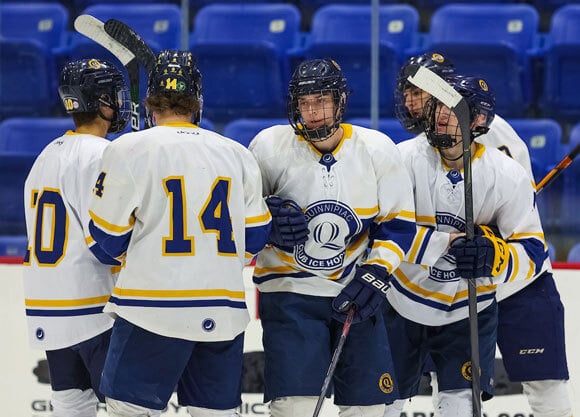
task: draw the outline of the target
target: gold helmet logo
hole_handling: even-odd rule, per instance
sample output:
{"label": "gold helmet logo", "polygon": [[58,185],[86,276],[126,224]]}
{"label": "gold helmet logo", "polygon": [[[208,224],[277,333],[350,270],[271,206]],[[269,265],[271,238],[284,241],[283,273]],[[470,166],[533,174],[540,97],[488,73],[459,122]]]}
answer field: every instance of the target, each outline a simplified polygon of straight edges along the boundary
{"label": "gold helmet logo", "polygon": [[379,387],[381,391],[387,394],[389,394],[393,392],[394,386],[393,380],[390,374],[388,373],[383,373],[379,379]]}
{"label": "gold helmet logo", "polygon": [[332,64],[337,68],[335,69],[341,70],[341,67],[340,66],[335,60],[331,59]]}
{"label": "gold helmet logo", "polygon": [[432,60],[436,62],[440,63],[444,62],[445,59],[444,58],[441,54],[435,53],[433,53],[431,57]]}
{"label": "gold helmet logo", "polygon": [[88,64],[91,68],[95,69],[99,69],[103,66],[102,65],[99,60],[95,59],[90,59],[88,62]]}
{"label": "gold helmet logo", "polygon": [[482,90],[487,92],[489,89],[488,85],[487,84],[484,79],[479,79],[479,83],[480,87]]}

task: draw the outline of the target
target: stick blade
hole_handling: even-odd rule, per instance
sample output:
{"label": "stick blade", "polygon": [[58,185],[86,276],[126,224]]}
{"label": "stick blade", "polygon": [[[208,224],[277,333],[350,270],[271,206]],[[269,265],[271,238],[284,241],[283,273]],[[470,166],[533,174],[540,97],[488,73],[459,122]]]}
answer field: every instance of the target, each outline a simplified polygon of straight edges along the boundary
{"label": "stick blade", "polygon": [[125,66],[136,57],[134,54],[108,34],[106,32],[104,28],[104,23],[91,15],[84,14],[78,16],[74,21],[74,27],[76,31],[99,44],[109,51]]}
{"label": "stick blade", "polygon": [[134,30],[124,23],[116,19],[109,19],[104,24],[104,29],[106,33],[134,54],[140,64],[149,72],[153,70],[156,59],[155,55],[149,46],[144,41]]}

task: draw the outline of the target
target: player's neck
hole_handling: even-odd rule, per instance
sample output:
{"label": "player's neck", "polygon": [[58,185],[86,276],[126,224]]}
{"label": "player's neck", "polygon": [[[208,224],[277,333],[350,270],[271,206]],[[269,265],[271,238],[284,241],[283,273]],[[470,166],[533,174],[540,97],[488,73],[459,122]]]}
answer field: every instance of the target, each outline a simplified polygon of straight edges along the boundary
{"label": "player's neck", "polygon": [[191,114],[185,115],[178,115],[169,111],[164,112],[160,113],[154,112],[155,124],[156,126],[172,123],[191,123],[192,116]]}
{"label": "player's neck", "polygon": [[341,140],[344,133],[343,128],[339,126],[337,130],[327,139],[322,141],[316,142],[311,142],[320,152],[324,153],[331,152],[337,147]]}
{"label": "player's neck", "polygon": [[88,134],[96,136],[105,138],[107,134],[109,127],[109,123],[100,123],[99,121],[95,121],[95,122],[78,126],[75,127],[75,132],[81,134]]}

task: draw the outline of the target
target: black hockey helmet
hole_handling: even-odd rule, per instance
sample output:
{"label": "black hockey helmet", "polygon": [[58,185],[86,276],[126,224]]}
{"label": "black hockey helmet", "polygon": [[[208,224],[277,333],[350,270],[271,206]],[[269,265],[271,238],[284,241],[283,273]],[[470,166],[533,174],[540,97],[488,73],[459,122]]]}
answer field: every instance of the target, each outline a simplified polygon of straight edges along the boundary
{"label": "black hockey helmet", "polygon": [[197,66],[197,62],[191,52],[187,51],[173,50],[162,50],[157,56],[156,64],[153,69],[149,74],[148,83],[147,96],[151,96],[167,92],[173,92],[191,96],[199,102],[199,112],[194,115],[194,121],[197,125],[201,120],[201,113],[203,100],[202,89],[201,74]]}
{"label": "black hockey helmet", "polygon": [[[477,77],[457,75],[451,75],[445,79],[466,101],[468,105],[470,113],[470,125],[473,125],[479,115],[484,115],[484,122],[474,126],[470,129],[470,139],[472,140],[483,134],[487,133],[495,115],[495,95],[487,83],[483,78]],[[437,134],[437,113],[438,101],[435,97],[431,97],[428,101],[424,109],[425,131],[429,142],[432,146],[440,148],[446,148],[454,146],[458,141],[452,135],[446,134]]]}
{"label": "black hockey helmet", "polygon": [[[324,140],[331,136],[338,128],[343,118],[349,92],[347,88],[347,81],[339,65],[333,59],[312,59],[300,63],[294,72],[290,82],[287,106],[287,111],[290,124],[297,134],[312,142]],[[308,129],[299,110],[298,101],[299,97],[314,94],[327,94],[332,93],[335,110],[333,117],[333,122],[331,126],[326,125],[315,129]]]}
{"label": "black hockey helmet", "polygon": [[[83,59],[67,63],[61,72],[59,83],[58,92],[66,112],[70,114],[74,113],[97,112],[102,118],[111,122],[108,133],[117,133],[124,130],[130,117],[130,106],[129,91],[122,74],[109,62],[96,59]],[[100,106],[107,106],[114,110],[114,115],[112,119],[105,118],[100,110]]]}
{"label": "black hockey helmet", "polygon": [[434,72],[438,75],[444,78],[455,73],[455,67],[450,61],[441,54],[434,52],[411,57],[407,61],[401,68],[397,80],[397,84],[394,95],[395,111],[396,116],[404,128],[409,132],[417,134],[423,131],[422,120],[421,116],[411,114],[406,105],[405,90],[413,86],[408,80],[410,69],[417,65],[424,67]]}

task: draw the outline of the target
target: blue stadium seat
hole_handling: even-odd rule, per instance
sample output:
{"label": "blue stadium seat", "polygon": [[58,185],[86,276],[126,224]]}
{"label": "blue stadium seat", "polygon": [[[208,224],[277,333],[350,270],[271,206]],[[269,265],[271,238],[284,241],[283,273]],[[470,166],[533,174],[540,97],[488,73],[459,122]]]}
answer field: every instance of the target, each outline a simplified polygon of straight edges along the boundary
{"label": "blue stadium seat", "polygon": [[572,246],[567,256],[567,262],[572,262],[576,263],[580,262],[580,241]]}
{"label": "blue stadium seat", "polygon": [[[577,235],[580,231],[580,218],[576,210],[580,207],[580,164],[577,159],[563,171],[561,180],[562,184],[562,197],[561,202],[562,206],[561,215],[562,231],[572,233]],[[570,138],[567,150],[570,151],[576,146],[580,144],[580,122],[571,129]]]}
{"label": "blue stadium seat", "polygon": [[460,73],[478,75],[486,79],[495,92],[497,101],[496,111],[507,117],[523,117],[531,106],[534,98],[530,56],[534,53],[538,37],[539,23],[539,14],[533,6],[525,4],[501,4],[450,4],[436,9],[431,18],[428,49],[448,56],[454,63]]}
{"label": "blue stadium seat", "polygon": [[28,240],[26,235],[0,235],[0,257],[24,257],[27,248]]}
{"label": "blue stadium seat", "polygon": [[25,154],[38,155],[46,145],[56,138],[63,135],[66,131],[70,129],[74,130],[74,124],[71,118],[12,118],[4,120],[0,125],[0,154]]}
{"label": "blue stadium seat", "polygon": [[204,113],[213,120],[226,122],[238,117],[282,117],[285,113],[286,92],[290,74],[288,51],[294,47],[299,38],[301,17],[297,7],[288,3],[240,3],[238,4],[213,4],[202,8],[195,16],[194,27],[191,37],[190,49],[197,58],[199,67],[203,78],[204,102]]}
{"label": "blue stadium seat", "polygon": [[239,118],[231,121],[224,126],[223,135],[236,141],[247,147],[256,134],[262,130],[271,126],[283,124],[288,125],[288,119],[284,118]]}
{"label": "blue stadium seat", "polygon": [[24,115],[33,116],[50,115],[56,105],[58,96],[56,86],[55,65],[52,55],[36,41],[16,40],[8,40],[0,39],[0,119]]}
{"label": "blue stadium seat", "polygon": [[19,3],[0,3],[0,37],[5,39],[30,40],[37,40],[41,45],[50,50],[64,46],[66,39],[67,28],[69,17],[68,9],[63,5],[59,3],[38,2],[38,3],[21,2]]}
{"label": "blue stadium seat", "polygon": [[548,46],[544,58],[544,94],[542,100],[542,108],[545,115],[572,122],[580,119],[580,4],[572,4],[557,9],[552,16],[550,30],[548,37]]}
{"label": "blue stadium seat", "polygon": [[560,124],[556,121],[552,119],[508,119],[509,123],[524,141],[528,147],[532,164],[532,168],[536,182],[540,181],[565,155],[565,150],[562,144],[562,130]]}
{"label": "blue stadium seat", "polygon": [[[537,184],[540,182],[566,154],[566,150],[562,142],[562,129],[557,121],[550,119],[509,119],[509,123],[524,141],[528,147],[534,175]],[[560,225],[560,203],[563,186],[562,178],[559,178],[542,191],[537,198],[538,207],[544,227],[556,227]]]}
{"label": "blue stadium seat", "polygon": [[531,0],[531,4],[535,6],[539,11],[544,12],[551,13],[556,9],[562,6],[572,3],[570,0]]}
{"label": "blue stadium seat", "polygon": [[[378,130],[383,133],[387,135],[396,143],[409,139],[414,137],[415,135],[406,131],[401,124],[398,119],[394,118],[380,118],[378,121]],[[347,123],[364,127],[371,128],[371,120],[368,118],[352,118],[347,120]]]}
{"label": "blue stadium seat", "polygon": [[[352,5],[328,5],[317,10],[313,16],[310,35],[304,55],[308,58],[333,57],[342,68],[352,92],[346,110],[346,117],[370,117],[371,77],[371,6],[367,5],[354,4]],[[412,5],[380,5],[379,14],[379,117],[390,117],[394,115],[393,94],[397,76],[404,59],[415,46],[419,25],[419,13]]]}
{"label": "blue stadium seat", "polygon": [[135,4],[118,2],[114,4],[95,4],[88,7],[81,14],[89,14],[100,20],[105,21],[111,18],[114,18],[127,24],[140,35],[153,50],[157,52],[163,49],[180,49],[181,43],[181,12],[179,7],[174,4],[141,4],[137,7]]}
{"label": "blue stadium seat", "polygon": [[35,159],[35,155],[5,155],[0,153],[0,200],[3,204],[0,204],[0,235],[22,235],[26,234],[26,230],[24,212],[24,183]]}

